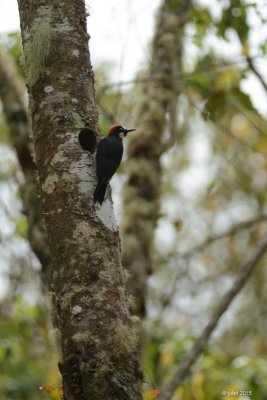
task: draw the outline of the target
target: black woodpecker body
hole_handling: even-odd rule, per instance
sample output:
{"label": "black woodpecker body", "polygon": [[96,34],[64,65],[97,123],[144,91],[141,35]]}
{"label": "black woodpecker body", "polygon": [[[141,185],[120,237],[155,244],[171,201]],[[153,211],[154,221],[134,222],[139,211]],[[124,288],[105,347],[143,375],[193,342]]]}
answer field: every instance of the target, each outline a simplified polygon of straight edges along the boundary
{"label": "black woodpecker body", "polygon": [[107,137],[101,140],[97,148],[96,159],[96,166],[97,176],[98,182],[94,194],[94,202],[98,201],[101,205],[104,199],[107,186],[108,183],[118,168],[121,162],[123,153],[123,139],[129,131],[133,131],[136,129],[127,129],[119,125],[115,125],[110,128]]}

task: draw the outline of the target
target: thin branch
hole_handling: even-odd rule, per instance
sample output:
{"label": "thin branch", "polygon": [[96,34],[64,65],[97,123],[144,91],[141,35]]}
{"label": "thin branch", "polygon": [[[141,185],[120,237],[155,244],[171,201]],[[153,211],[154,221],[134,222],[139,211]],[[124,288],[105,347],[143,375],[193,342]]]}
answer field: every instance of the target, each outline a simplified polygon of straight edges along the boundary
{"label": "thin branch", "polygon": [[[229,136],[230,135],[235,141],[239,143],[243,146],[245,146],[251,150],[252,150],[265,156],[267,156],[267,152],[264,151],[257,148],[251,144],[242,140],[238,137],[226,126],[218,121],[216,121],[208,115],[204,116],[214,127],[218,129],[218,127],[225,136]],[[193,109],[195,109],[201,116],[202,112],[195,104],[193,104],[190,100],[189,102],[189,103]]]}
{"label": "thin branch", "polygon": [[252,274],[256,266],[267,250],[267,233],[262,239],[254,252],[241,267],[239,272],[230,289],[226,293],[216,308],[212,316],[203,331],[190,350],[181,362],[170,381],[163,387],[161,397],[160,395],[160,400],[169,400],[174,392],[182,383],[187,376],[191,368],[203,351],[207,344],[211,335],[215,329],[221,317],[229,307],[232,301],[241,290]]}
{"label": "thin branch", "polygon": [[256,75],[266,92],[267,92],[267,85],[263,78],[259,72],[256,68],[253,61],[253,58],[249,56],[247,56],[246,59],[249,67],[252,72]]}
{"label": "thin branch", "polygon": [[[179,81],[183,82],[184,80],[192,78],[195,75],[202,71],[206,71],[213,70],[216,68],[226,68],[230,66],[241,64],[247,61],[247,58],[242,55],[236,57],[236,59],[229,63],[227,60],[216,62],[199,67],[195,70],[191,72],[183,74],[179,73],[170,75],[168,80],[175,81]],[[159,77],[154,77],[148,76],[144,78],[124,80],[115,82],[111,82],[103,86],[100,91],[98,97],[101,97],[106,91],[115,87],[127,86],[128,85],[147,83],[152,83],[157,82],[163,80]],[[266,55],[262,55],[258,54],[249,58],[253,60],[266,57]]]}
{"label": "thin branch", "polygon": [[261,134],[265,136],[267,136],[267,133],[258,126],[253,120],[246,112],[246,111],[235,102],[231,100],[229,100],[229,104],[231,105],[245,117],[252,127],[253,127]]}
{"label": "thin branch", "polygon": [[113,121],[116,121],[116,115],[113,111],[109,111],[108,108],[108,106],[104,105],[104,104],[97,95],[96,98],[97,106],[99,107],[100,111],[103,115],[111,124],[115,122]]}
{"label": "thin branch", "polygon": [[[266,221],[267,219],[267,215],[259,215],[253,219],[242,222],[233,226],[228,230],[222,233],[217,235],[209,236],[201,243],[192,247],[186,251],[178,253],[177,257],[186,260],[190,258],[204,250],[208,246],[219,240],[227,238],[234,235],[242,230],[253,228],[254,226]],[[184,270],[183,273],[177,269],[176,274],[172,277],[172,281],[170,284],[170,289],[168,294],[162,298],[162,304],[164,310],[168,305],[169,306],[177,290],[177,286],[178,282],[187,272],[187,270]],[[200,280],[198,283],[199,284],[203,283]],[[214,279],[218,277],[218,275],[215,277],[213,276]]]}
{"label": "thin branch", "polygon": [[207,238],[201,243],[187,250],[181,254],[180,253],[180,257],[184,258],[188,258],[201,251],[206,247],[210,245],[216,241],[226,238],[235,234],[241,230],[247,229],[254,226],[255,225],[267,220],[267,215],[260,215],[250,220],[244,221],[230,228],[229,230],[217,235],[211,236]]}

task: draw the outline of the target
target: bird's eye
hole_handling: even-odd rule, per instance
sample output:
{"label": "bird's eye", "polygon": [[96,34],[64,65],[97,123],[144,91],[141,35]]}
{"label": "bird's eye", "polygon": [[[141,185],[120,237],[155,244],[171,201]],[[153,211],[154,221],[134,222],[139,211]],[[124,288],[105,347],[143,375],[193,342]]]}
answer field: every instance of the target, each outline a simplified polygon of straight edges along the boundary
{"label": "bird's eye", "polygon": [[124,132],[124,129],[121,125],[120,130],[122,132]]}

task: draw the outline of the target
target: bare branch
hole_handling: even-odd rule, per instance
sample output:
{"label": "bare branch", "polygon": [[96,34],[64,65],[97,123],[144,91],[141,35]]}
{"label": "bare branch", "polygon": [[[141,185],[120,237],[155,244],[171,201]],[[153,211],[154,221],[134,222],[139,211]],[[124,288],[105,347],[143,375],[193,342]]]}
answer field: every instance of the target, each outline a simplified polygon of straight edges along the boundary
{"label": "bare branch", "polygon": [[[243,56],[239,56],[232,60],[232,62],[226,60],[222,60],[218,62],[210,63],[196,69],[192,72],[186,73],[180,73],[170,74],[168,79],[172,81],[179,81],[183,82],[184,80],[192,78],[195,75],[202,71],[211,71],[217,68],[220,69],[227,68],[231,66],[242,64],[248,60]],[[109,90],[117,87],[126,86],[130,86],[139,84],[148,83],[152,84],[156,81],[160,81],[163,79],[161,77],[155,77],[149,76],[149,77],[111,82],[104,85],[98,95],[100,99],[104,93]],[[263,56],[259,54],[254,56],[250,56],[250,60],[261,59],[267,56]],[[166,82],[166,77],[164,79]]]}
{"label": "bare branch", "polygon": [[179,255],[183,258],[189,258],[197,253],[201,251],[206,247],[210,245],[216,241],[226,238],[235,234],[241,230],[247,229],[252,227],[255,225],[267,220],[267,215],[260,215],[250,220],[244,221],[232,227],[227,231],[217,235],[211,236],[207,238],[201,243],[187,250],[181,254]]}
{"label": "bare branch", "polygon": [[253,272],[256,266],[267,250],[267,233],[262,239],[254,252],[244,263],[241,267],[239,272],[230,289],[226,293],[214,311],[214,312],[208,323],[199,337],[195,342],[191,349],[181,362],[170,381],[163,387],[161,397],[160,395],[160,400],[167,400],[171,399],[172,394],[182,383],[187,376],[191,368],[205,348],[211,335],[215,329],[221,317],[228,308],[232,301],[241,290]]}
{"label": "bare branch", "polygon": [[264,80],[260,73],[259,72],[256,68],[253,61],[253,60],[254,59],[249,56],[247,56],[246,59],[249,67],[252,72],[256,75],[266,92],[267,92],[267,85]]}

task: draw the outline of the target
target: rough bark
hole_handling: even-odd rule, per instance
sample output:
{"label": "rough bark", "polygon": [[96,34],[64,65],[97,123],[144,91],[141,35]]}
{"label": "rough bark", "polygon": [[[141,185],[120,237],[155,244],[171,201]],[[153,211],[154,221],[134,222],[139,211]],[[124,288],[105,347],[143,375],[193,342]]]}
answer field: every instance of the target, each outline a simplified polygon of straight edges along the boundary
{"label": "rough bark", "polygon": [[31,135],[31,128],[25,101],[25,85],[23,80],[18,73],[13,58],[0,46],[0,95],[3,106],[3,110],[10,130],[10,140],[16,152],[25,179],[20,188],[21,195],[24,207],[24,211],[28,220],[28,237],[30,245],[41,263],[44,283],[48,286],[50,267],[50,257],[48,247],[46,234],[43,225],[40,203],[38,195],[36,168],[33,159],[33,147],[30,139]]}
{"label": "rough bark", "polygon": [[120,262],[120,240],[117,225],[114,218],[110,196],[101,206],[93,204],[93,192],[96,183],[94,158],[92,154],[83,151],[79,144],[79,132],[88,133],[89,143],[94,144],[95,139],[94,132],[98,132],[98,116],[95,104],[92,69],[89,56],[85,6],[83,0],[59,0],[55,2],[48,0],[18,0],[32,121],[32,125],[41,190],[42,204],[47,230],[52,262],[54,290],[53,296],[58,327],[61,336],[62,358],[59,367],[62,375],[65,400],[141,399],[141,386],[142,376],[136,356],[136,331],[130,316],[125,287],[125,275]]}
{"label": "rough bark", "polygon": [[[160,8],[152,48],[151,64],[148,73],[147,82],[143,84],[138,107],[135,127],[137,131],[129,141],[126,171],[128,175],[128,179],[124,187],[124,209],[127,210],[124,214],[122,222],[123,251],[122,255],[123,265],[130,271],[129,292],[133,295],[134,301],[133,309],[139,316],[144,317],[146,312],[145,307],[147,277],[152,271],[154,248],[154,234],[160,210],[161,170],[160,157],[173,142],[176,133],[177,103],[180,86],[179,82],[182,75],[182,68],[181,64],[183,28],[188,19],[189,11],[191,6],[190,1],[182,0],[175,2],[171,0],[165,0]],[[164,135],[167,126],[172,135],[166,142]]]}

